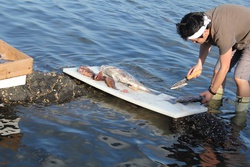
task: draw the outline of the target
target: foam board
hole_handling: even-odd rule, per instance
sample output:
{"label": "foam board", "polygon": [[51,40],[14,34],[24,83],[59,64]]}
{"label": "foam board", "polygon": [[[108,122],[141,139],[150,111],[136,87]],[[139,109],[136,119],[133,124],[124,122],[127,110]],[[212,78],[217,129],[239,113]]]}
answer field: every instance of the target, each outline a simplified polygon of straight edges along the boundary
{"label": "foam board", "polygon": [[[104,81],[96,81],[89,77],[84,76],[81,74],[77,72],[78,67],[74,67],[76,68],[65,68],[64,67],[63,72],[88,84],[94,87],[112,95],[116,97],[137,105],[153,111],[170,117],[177,118],[200,113],[208,111],[207,110],[207,108],[202,105],[198,103],[192,103],[184,104],[176,102],[175,97],[162,93],[156,91],[152,89],[151,89],[153,93],[146,92],[138,90],[139,91],[135,91],[129,88],[125,85],[121,83],[116,83],[116,86],[119,90],[114,89],[107,86]],[[90,69],[91,69],[96,73],[100,72],[99,71],[99,67],[97,66],[91,66]],[[125,89],[129,91],[127,92],[121,91]]]}
{"label": "foam board", "polygon": [[15,86],[25,85],[26,83],[26,75],[21,76],[15,77],[14,77],[6,79],[0,80],[0,86],[1,90],[3,88],[7,88]]}

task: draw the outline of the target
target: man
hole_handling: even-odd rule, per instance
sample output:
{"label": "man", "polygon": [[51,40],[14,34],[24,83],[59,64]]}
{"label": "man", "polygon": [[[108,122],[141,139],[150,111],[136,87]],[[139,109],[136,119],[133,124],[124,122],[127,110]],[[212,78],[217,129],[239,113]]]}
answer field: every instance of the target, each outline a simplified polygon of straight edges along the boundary
{"label": "man", "polygon": [[203,98],[202,103],[209,102],[213,98],[217,98],[215,93],[223,93],[223,88],[225,84],[225,79],[228,72],[238,61],[234,74],[234,78],[237,86],[236,99],[236,111],[246,111],[248,108],[250,96],[249,78],[250,74],[250,8],[237,5],[224,4],[214,8],[205,12],[195,12],[187,14],[182,18],[181,22],[177,24],[177,33],[185,40],[189,40],[200,45],[199,57],[196,65],[189,70],[188,75],[193,73],[198,70],[202,70],[202,67],[210,50],[212,45],[219,47],[219,56],[217,64],[214,71],[214,75],[212,79],[211,84],[208,90],[200,94]]}

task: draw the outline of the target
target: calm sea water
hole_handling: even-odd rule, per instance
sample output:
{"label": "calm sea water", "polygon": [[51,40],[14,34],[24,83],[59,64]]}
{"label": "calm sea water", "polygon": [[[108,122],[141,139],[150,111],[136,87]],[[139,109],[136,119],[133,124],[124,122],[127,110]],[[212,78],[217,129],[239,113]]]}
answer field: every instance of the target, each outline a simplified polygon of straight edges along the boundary
{"label": "calm sea water", "polygon": [[[213,49],[206,62],[202,76],[190,82],[188,86],[178,90],[170,90],[171,85],[185,76],[188,69],[195,64],[198,52],[198,45],[183,41],[176,32],[175,25],[186,13],[193,11],[203,11],[224,3],[236,3],[232,0],[177,1],[149,0],[145,1],[125,0],[76,0],[72,1],[52,0],[24,0],[22,1],[3,1],[0,5],[1,26],[0,33],[2,39],[23,52],[34,58],[34,70],[47,72],[55,71],[61,73],[63,68],[84,65],[98,65],[107,64],[125,68],[147,86],[176,97],[184,95],[197,95],[208,87],[212,73],[213,66],[217,59],[217,49]],[[201,166],[205,164],[221,166],[250,166],[250,146],[249,115],[246,116],[246,121],[233,134],[242,144],[245,149],[227,150],[212,148],[202,143],[196,145],[180,142],[179,133],[171,130],[172,124],[172,119],[99,92],[99,94],[92,94],[76,99],[64,104],[45,106],[34,104],[23,106],[15,106],[7,111],[0,111],[1,120],[0,124],[7,119],[18,123],[20,133],[0,137],[0,166],[67,166],[71,167],[88,166],[132,166]],[[230,125],[235,115],[233,102],[235,98],[235,85],[231,75],[229,73],[225,93],[225,100],[217,116]],[[249,2],[244,0],[238,0],[237,4],[249,6]]]}

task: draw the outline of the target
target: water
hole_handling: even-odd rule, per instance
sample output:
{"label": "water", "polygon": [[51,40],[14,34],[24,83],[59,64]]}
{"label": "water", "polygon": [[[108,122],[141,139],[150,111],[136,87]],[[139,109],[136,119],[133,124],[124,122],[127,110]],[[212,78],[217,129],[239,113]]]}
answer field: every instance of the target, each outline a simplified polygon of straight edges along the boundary
{"label": "water", "polygon": [[[1,39],[34,58],[34,70],[63,72],[61,68],[84,65],[98,65],[107,64],[122,67],[137,77],[141,82],[150,87],[176,97],[183,95],[196,95],[208,87],[212,73],[213,66],[217,58],[217,49],[213,49],[205,64],[202,76],[194,80],[187,86],[179,90],[170,90],[171,85],[185,76],[187,70],[195,64],[198,52],[198,45],[183,41],[176,32],[175,23],[179,22],[183,15],[191,11],[203,11],[223,3],[234,3],[233,0],[227,1],[223,0],[197,1],[188,0],[184,2],[157,0],[159,1],[109,0],[104,1],[96,0],[83,0],[67,1],[55,0],[49,1],[35,0],[37,1],[25,0],[21,1],[4,1],[0,3],[1,17]],[[214,148],[201,142],[195,145],[182,142],[179,131],[174,131],[172,119],[123,101],[99,91],[63,104],[45,106],[36,104],[31,104],[23,106],[14,106],[7,110],[1,111],[0,120],[8,120],[13,124],[19,126],[13,134],[0,137],[0,165],[5,166],[95,166],[199,166],[205,165],[232,166],[250,166],[249,115],[245,115],[246,121],[236,126],[232,126],[235,119],[233,100],[235,96],[235,84],[232,78],[232,74],[229,74],[225,94],[225,100],[218,116],[229,126],[227,130],[241,143],[240,149],[225,150],[221,148]],[[237,4],[249,6],[249,1],[238,0]]]}

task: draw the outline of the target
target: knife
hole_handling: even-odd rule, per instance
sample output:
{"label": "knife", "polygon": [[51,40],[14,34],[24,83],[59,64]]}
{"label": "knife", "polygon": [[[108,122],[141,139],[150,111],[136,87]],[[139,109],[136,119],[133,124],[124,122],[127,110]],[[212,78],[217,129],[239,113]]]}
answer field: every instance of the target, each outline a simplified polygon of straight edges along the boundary
{"label": "knife", "polygon": [[171,88],[172,89],[176,89],[181,87],[186,86],[188,81],[193,78],[200,74],[201,74],[201,70],[197,70],[199,71],[195,71],[194,73],[187,76],[183,79],[174,84]]}

